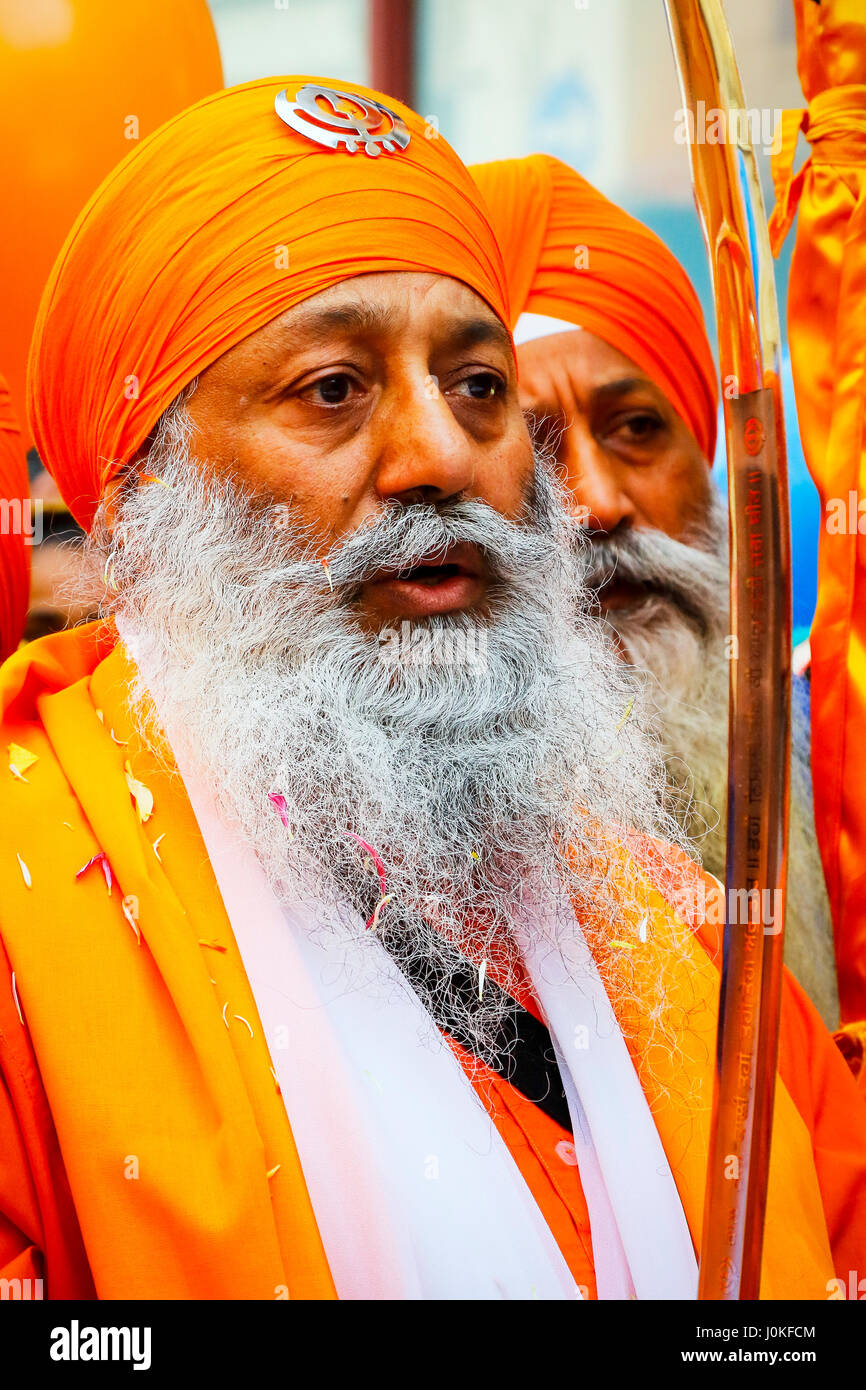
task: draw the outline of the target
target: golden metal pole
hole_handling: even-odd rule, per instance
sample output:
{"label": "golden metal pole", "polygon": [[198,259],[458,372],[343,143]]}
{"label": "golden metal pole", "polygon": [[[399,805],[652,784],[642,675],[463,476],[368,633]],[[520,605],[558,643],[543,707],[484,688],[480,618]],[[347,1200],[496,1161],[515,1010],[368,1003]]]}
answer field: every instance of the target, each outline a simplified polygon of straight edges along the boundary
{"label": "golden metal pole", "polygon": [[[691,114],[689,147],[695,196],[708,248],[715,299],[726,433],[731,539],[731,653],[726,914],[712,1122],[701,1249],[699,1299],[753,1299],[758,1297],[778,1046],[786,863],[791,654],[790,545],[786,463],[779,365],[780,328],[762,192],[735,57],[720,0],[665,0],[684,106]],[[723,113],[725,139],[707,140],[722,131],[715,113]]]}

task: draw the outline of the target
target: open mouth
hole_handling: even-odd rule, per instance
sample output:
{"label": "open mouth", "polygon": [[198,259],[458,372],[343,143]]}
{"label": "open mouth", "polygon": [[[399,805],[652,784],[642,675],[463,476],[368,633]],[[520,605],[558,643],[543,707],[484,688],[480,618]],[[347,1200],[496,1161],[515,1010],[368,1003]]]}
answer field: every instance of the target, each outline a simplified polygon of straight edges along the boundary
{"label": "open mouth", "polygon": [[640,602],[651,594],[659,591],[654,585],[637,581],[624,580],[612,573],[602,576],[594,576],[588,580],[588,587],[594,591],[603,607],[616,607],[633,605]]}
{"label": "open mouth", "polygon": [[420,564],[405,571],[401,571],[392,577],[404,582],[424,584],[432,586],[462,575],[472,575],[464,566],[454,563],[443,563],[441,564]]}
{"label": "open mouth", "polygon": [[363,587],[368,604],[384,616],[416,618],[466,609],[477,603],[485,588],[485,565],[477,546],[461,543],[450,547],[442,555],[424,557],[409,567],[383,570],[369,580]]}

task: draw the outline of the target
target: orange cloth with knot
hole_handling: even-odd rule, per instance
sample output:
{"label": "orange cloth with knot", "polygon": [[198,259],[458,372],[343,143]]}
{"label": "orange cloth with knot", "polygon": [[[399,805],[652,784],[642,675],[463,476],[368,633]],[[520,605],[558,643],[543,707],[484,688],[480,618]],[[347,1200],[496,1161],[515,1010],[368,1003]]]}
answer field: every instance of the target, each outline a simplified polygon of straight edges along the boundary
{"label": "orange cloth with knot", "polygon": [[[800,431],[806,460],[822,501],[822,523],[819,533],[817,606],[810,636],[812,757],[816,828],[834,922],[842,1022],[850,1025],[866,1019],[866,798],[862,771],[866,731],[866,458],[866,334],[863,327],[866,296],[866,11],[861,0],[795,0],[799,74],[809,109],[783,113],[780,150],[772,159],[777,204],[769,224],[773,249],[777,254],[796,213],[799,219],[789,281],[788,330]],[[794,176],[792,159],[801,128],[812,149],[803,168]],[[860,1053],[862,1032],[841,1041],[852,1062]]]}
{"label": "orange cloth with knot", "polygon": [[631,359],[661,388],[697,440],[706,459],[712,463],[716,440],[717,394],[715,366],[697,296],[678,261],[654,233],[608,199],[566,164],[545,154],[473,166],[471,171],[486,201],[506,262],[513,327],[524,311],[559,318],[590,331]]}
{"label": "orange cloth with knot", "polygon": [[21,637],[28,604],[30,559],[24,533],[24,506],[30,494],[25,455],[20,428],[14,414],[7,385],[0,375],[0,662],[15,649]]}
{"label": "orange cloth with knot", "polygon": [[28,370],[28,414],[39,453],[76,518],[88,528],[105,483],[130,459],[178,392],[226,351],[297,303],[353,276],[382,271],[428,271],[462,280],[508,321],[507,289],[501,257],[476,186],[444,138],[425,139],[425,121],[400,103],[355,85],[351,91],[384,104],[401,116],[411,136],[407,149],[376,157],[327,148],[289,127],[274,110],[276,96],[328,80],[295,76],[264,79],[219,92],[197,103],[142,141],[101,184],[76,221],[49,279],[37,317]]}

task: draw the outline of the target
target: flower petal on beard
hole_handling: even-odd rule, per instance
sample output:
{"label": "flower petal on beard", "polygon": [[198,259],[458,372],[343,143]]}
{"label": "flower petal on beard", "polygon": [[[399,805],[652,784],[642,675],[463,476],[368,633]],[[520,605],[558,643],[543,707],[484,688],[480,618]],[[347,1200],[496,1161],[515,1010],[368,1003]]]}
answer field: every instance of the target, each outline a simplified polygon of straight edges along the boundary
{"label": "flower petal on beard", "polygon": [[376,867],[379,878],[382,896],[384,897],[386,893],[386,876],[383,861],[377,852],[371,845],[356,834],[350,831],[346,831],[345,834],[354,840],[369,853]]}

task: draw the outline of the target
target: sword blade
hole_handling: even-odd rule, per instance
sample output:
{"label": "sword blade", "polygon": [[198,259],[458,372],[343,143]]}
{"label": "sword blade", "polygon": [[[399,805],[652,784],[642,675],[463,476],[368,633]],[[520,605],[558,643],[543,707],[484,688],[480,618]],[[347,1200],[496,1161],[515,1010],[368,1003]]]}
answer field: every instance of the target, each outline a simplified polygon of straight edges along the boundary
{"label": "sword blade", "polygon": [[[702,1235],[699,1292],[700,1299],[750,1299],[758,1297],[775,1088],[781,994],[788,799],[791,633],[789,511],[779,360],[780,333],[772,261],[756,159],[749,138],[742,87],[720,0],[664,0],[685,109],[691,116],[689,148],[695,197],[708,249],[715,301],[724,406],[729,491],[731,554],[731,652],[726,909],[713,1107]],[[723,112],[725,140],[709,142],[703,122]]]}

